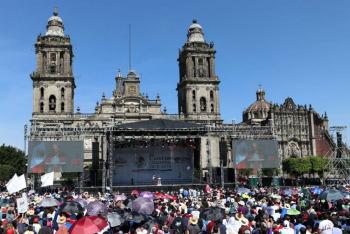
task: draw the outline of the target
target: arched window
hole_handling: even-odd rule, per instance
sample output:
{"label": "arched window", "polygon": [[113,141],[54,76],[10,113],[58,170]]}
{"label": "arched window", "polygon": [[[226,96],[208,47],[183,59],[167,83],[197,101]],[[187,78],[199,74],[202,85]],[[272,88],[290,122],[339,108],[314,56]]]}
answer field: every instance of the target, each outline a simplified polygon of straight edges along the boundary
{"label": "arched window", "polygon": [[56,73],[56,66],[54,65],[50,65],[50,72],[51,74]]}
{"label": "arched window", "polygon": [[206,99],[203,97],[201,97],[200,100],[200,111],[202,112],[206,112],[207,108],[207,106]]}
{"label": "arched window", "polygon": [[44,98],[44,89],[42,86],[40,89],[40,97],[41,99]]}
{"label": "arched window", "polygon": [[214,113],[214,104],[212,104],[210,105],[211,109],[211,113]]}
{"label": "arched window", "polygon": [[211,89],[210,94],[210,101],[214,101],[214,93]]}
{"label": "arched window", "polygon": [[42,101],[40,104],[40,113],[43,113],[44,111],[44,103]]}
{"label": "arched window", "polygon": [[61,91],[61,98],[63,99],[65,96],[65,90],[62,86]]}
{"label": "arched window", "polygon": [[56,60],[56,54],[54,53],[50,53],[50,58],[51,62],[55,62]]}
{"label": "arched window", "polygon": [[54,111],[55,113],[56,109],[56,97],[53,95],[52,94],[49,98],[49,111]]}
{"label": "arched window", "polygon": [[61,104],[61,112],[64,112],[65,110],[65,105],[63,101]]}
{"label": "arched window", "polygon": [[193,112],[196,112],[196,104],[193,104]]}
{"label": "arched window", "polygon": [[203,66],[203,58],[199,58],[198,60],[198,64],[199,66]]}
{"label": "arched window", "polygon": [[195,100],[196,98],[196,91],[194,90],[192,90],[192,99]]}

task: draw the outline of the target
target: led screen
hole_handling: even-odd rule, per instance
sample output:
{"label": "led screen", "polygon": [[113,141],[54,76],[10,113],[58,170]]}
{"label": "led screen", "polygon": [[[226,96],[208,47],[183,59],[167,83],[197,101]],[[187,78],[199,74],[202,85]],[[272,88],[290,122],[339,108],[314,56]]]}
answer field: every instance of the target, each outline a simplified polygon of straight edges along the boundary
{"label": "led screen", "polygon": [[234,164],[236,169],[251,169],[272,168],[280,168],[280,161],[278,151],[278,146],[276,140],[232,140],[232,155]]}
{"label": "led screen", "polygon": [[28,173],[45,173],[54,171],[55,172],[83,172],[83,160],[84,158],[83,141],[29,141],[28,160],[28,165],[27,169]]}

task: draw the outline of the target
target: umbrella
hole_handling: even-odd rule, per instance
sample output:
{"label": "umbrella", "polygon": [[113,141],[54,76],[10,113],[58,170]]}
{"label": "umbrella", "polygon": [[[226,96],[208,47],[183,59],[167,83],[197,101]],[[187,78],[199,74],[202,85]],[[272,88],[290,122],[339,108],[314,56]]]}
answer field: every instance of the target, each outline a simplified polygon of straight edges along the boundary
{"label": "umbrella", "polygon": [[49,197],[45,198],[37,205],[40,207],[54,207],[59,205],[60,203],[59,201],[53,198]]}
{"label": "umbrella", "polygon": [[152,199],[154,199],[154,196],[152,192],[146,191],[144,191],[140,193],[140,197]]}
{"label": "umbrella", "polygon": [[104,230],[108,230],[109,226],[107,221],[103,218],[99,216],[85,216],[80,219],[73,224],[69,231],[70,234],[89,234],[102,232]]}
{"label": "umbrella", "polygon": [[126,212],[128,213],[124,213],[124,219],[127,221],[135,223],[140,223],[144,221],[145,221],[145,217],[143,215],[139,214],[136,212]]}
{"label": "umbrella", "polygon": [[237,189],[237,193],[240,194],[242,194],[247,193],[247,194],[251,193],[251,190],[247,188],[243,187],[241,187]]}
{"label": "umbrella", "polygon": [[310,197],[311,195],[311,193],[309,189],[303,188],[302,187],[301,191],[305,197]]}
{"label": "umbrella", "polygon": [[128,198],[126,196],[122,194],[123,195],[116,195],[114,198],[114,199],[116,202],[119,201],[124,201]]}
{"label": "umbrella", "polygon": [[60,210],[61,212],[72,213],[82,213],[84,212],[84,208],[80,205],[81,204],[75,201],[68,201],[64,202],[64,203],[60,205]]}
{"label": "umbrella", "polygon": [[108,212],[108,208],[105,205],[105,204],[99,201],[93,201],[88,204],[86,208],[87,210],[87,214],[90,216],[97,216],[99,215],[106,216]]}
{"label": "umbrella", "polygon": [[289,188],[282,191],[282,193],[283,195],[287,196],[291,196],[292,194],[292,189]]}
{"label": "umbrella", "polygon": [[132,202],[132,210],[141,214],[148,215],[152,214],[154,210],[154,204],[152,199],[141,197],[140,197],[136,199]]}
{"label": "umbrella", "polygon": [[315,187],[311,189],[311,192],[315,194],[319,194],[318,195],[322,193],[320,192],[324,191],[319,187]]}
{"label": "umbrella", "polygon": [[166,199],[170,199],[175,201],[177,198],[178,197],[168,194],[164,194],[164,198]]}
{"label": "umbrella", "polygon": [[225,210],[221,208],[217,207],[211,207],[206,209],[205,209],[201,216],[202,216],[202,218],[208,221],[211,220],[221,220],[223,219],[225,214]]}
{"label": "umbrella", "polygon": [[109,222],[111,227],[115,227],[121,225],[122,222],[123,224],[123,220],[124,221],[120,215],[121,214],[119,214],[115,212],[111,213],[110,212],[107,216],[108,222]]}
{"label": "umbrella", "polygon": [[341,191],[334,189],[324,190],[320,195],[320,198],[321,200],[334,201],[343,199],[345,197],[343,193]]}
{"label": "umbrella", "polygon": [[85,199],[81,198],[74,199],[75,202],[78,202],[84,209],[88,204],[88,203]]}
{"label": "umbrella", "polygon": [[299,215],[300,213],[301,212],[296,209],[292,208],[287,210],[287,215],[289,215],[294,216],[292,215],[296,216],[294,215]]}

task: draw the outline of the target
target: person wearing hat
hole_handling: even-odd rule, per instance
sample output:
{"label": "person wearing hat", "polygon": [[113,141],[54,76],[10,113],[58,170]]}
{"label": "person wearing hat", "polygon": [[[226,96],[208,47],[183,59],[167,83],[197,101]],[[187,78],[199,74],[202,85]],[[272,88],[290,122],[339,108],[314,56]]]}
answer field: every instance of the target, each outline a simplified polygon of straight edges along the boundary
{"label": "person wearing hat", "polygon": [[68,229],[65,224],[66,222],[66,217],[62,215],[60,217],[59,215],[58,222],[58,231],[57,229],[56,234],[68,234]]}
{"label": "person wearing hat", "polygon": [[191,234],[197,234],[201,232],[201,230],[198,224],[198,217],[192,215],[189,219],[189,223],[187,227],[188,233]]}
{"label": "person wearing hat", "polygon": [[250,234],[251,232],[251,230],[248,225],[249,225],[249,223],[247,219],[245,218],[243,219],[240,220],[240,221],[242,225],[241,226],[239,229],[238,233],[241,234]]}

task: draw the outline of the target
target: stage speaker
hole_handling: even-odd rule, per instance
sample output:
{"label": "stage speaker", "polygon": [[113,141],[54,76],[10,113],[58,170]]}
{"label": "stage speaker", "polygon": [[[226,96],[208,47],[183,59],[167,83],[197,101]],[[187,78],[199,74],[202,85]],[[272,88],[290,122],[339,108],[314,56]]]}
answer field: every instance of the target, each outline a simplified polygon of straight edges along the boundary
{"label": "stage speaker", "polygon": [[94,170],[98,170],[99,168],[99,142],[92,142],[92,169]]}
{"label": "stage speaker", "polygon": [[201,143],[200,138],[196,138],[195,141],[196,148],[195,148],[193,153],[194,155],[194,168],[196,169],[200,169],[200,147]]}
{"label": "stage speaker", "polygon": [[235,181],[235,177],[234,170],[233,168],[227,168],[227,174],[228,182],[234,182]]}
{"label": "stage speaker", "polygon": [[219,143],[220,160],[224,161],[223,162],[223,166],[226,167],[227,165],[227,154],[228,150],[227,143],[224,138],[222,138]]}

